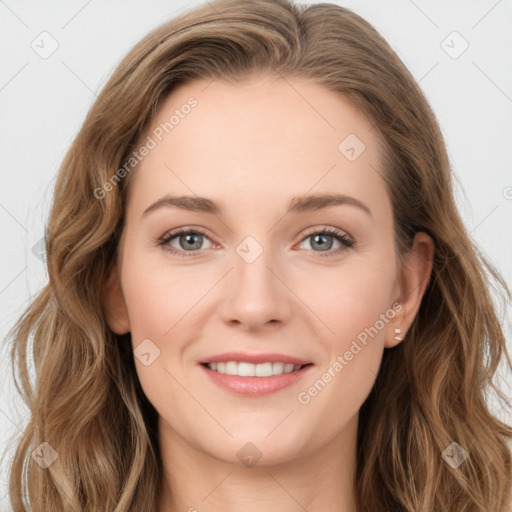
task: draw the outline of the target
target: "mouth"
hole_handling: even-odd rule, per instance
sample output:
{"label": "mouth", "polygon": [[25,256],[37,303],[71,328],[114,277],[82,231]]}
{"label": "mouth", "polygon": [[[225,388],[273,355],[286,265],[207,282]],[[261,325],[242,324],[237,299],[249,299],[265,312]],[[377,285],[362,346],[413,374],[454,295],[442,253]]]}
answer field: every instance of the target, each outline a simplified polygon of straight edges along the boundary
{"label": "mouth", "polygon": [[312,363],[302,364],[304,365],[280,362],[265,362],[257,364],[241,361],[220,361],[222,362],[200,363],[209,370],[222,374],[243,377],[256,377],[261,378],[274,376],[296,372],[307,366],[313,365]]}
{"label": "mouth", "polygon": [[274,393],[295,384],[311,371],[313,363],[298,364],[277,360],[254,363],[246,361],[234,361],[229,359],[224,361],[201,362],[199,366],[210,381],[223,390],[237,395],[257,397]]}

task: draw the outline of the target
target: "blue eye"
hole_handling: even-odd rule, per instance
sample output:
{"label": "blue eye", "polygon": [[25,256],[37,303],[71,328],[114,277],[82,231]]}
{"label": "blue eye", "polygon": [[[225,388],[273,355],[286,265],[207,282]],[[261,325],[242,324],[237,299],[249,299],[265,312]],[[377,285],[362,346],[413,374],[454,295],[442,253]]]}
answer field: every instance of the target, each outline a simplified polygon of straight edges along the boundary
{"label": "blue eye", "polygon": [[[353,247],[354,241],[345,233],[337,229],[326,226],[321,230],[314,231],[306,236],[301,243],[311,238],[310,246],[320,248],[319,251],[314,250],[315,253],[321,253],[314,255],[322,257],[331,256],[339,253],[348,248]],[[341,244],[341,247],[331,251],[334,241],[334,240]]]}
{"label": "blue eye", "polygon": [[[202,243],[204,239],[208,239],[205,232],[197,228],[189,229],[183,228],[167,234],[162,238],[160,239],[158,243],[171,253],[184,257],[193,256],[195,252],[201,249]],[[171,242],[176,238],[179,246],[178,248],[171,245]]]}
{"label": "blue eye", "polygon": [[[189,257],[194,256],[203,249],[212,247],[212,243],[207,236],[205,231],[198,228],[181,228],[168,233],[158,240],[158,245],[163,246],[165,250],[179,257]],[[347,234],[337,229],[326,226],[320,230],[313,231],[303,238],[301,242],[302,243],[311,238],[310,245],[314,253],[319,253],[314,256],[326,257],[337,254],[353,246],[354,242]],[[332,250],[335,241],[336,241],[342,246]],[[210,247],[202,247],[205,240],[210,242]],[[174,241],[179,246],[172,245]]]}

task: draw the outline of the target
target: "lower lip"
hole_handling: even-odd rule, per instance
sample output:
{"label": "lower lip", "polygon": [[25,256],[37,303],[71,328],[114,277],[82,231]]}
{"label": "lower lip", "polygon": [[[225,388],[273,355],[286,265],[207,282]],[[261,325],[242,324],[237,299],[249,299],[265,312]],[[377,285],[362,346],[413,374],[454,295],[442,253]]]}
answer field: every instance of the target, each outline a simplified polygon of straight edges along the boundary
{"label": "lower lip", "polygon": [[216,372],[201,364],[200,367],[215,384],[224,389],[238,394],[252,396],[262,396],[270,394],[292,385],[300,380],[311,369],[313,365],[308,365],[296,371],[267,377],[243,377],[236,375],[230,375]]}

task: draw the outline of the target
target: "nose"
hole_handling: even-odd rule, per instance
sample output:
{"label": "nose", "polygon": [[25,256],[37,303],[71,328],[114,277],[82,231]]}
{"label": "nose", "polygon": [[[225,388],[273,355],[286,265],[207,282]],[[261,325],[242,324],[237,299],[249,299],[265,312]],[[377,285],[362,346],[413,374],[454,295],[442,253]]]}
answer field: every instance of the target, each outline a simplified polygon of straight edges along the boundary
{"label": "nose", "polygon": [[[293,295],[286,283],[286,279],[272,255],[270,250],[264,250],[252,261],[241,251],[235,253],[233,259],[234,270],[229,275],[225,291],[226,294],[222,304],[222,315],[224,322],[234,325],[239,325],[248,331],[257,331],[263,329],[274,329],[288,321],[292,313],[292,307]],[[254,247],[250,247],[253,252]]]}

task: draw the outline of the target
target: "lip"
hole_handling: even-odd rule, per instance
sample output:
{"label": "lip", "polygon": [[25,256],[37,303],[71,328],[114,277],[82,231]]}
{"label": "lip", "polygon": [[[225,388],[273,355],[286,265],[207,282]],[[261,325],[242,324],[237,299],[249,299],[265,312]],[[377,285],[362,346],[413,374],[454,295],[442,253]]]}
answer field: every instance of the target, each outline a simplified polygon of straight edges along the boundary
{"label": "lip", "polygon": [[237,352],[229,352],[205,358],[198,362],[201,364],[219,362],[226,362],[230,361],[241,362],[248,362],[254,364],[258,364],[268,362],[282,362],[286,364],[303,365],[309,364],[312,362],[306,360],[278,353],[271,353],[253,354]]}
{"label": "lip", "polygon": [[[264,377],[243,377],[236,375],[230,375],[217,372],[209,369],[205,360],[199,367],[213,383],[223,389],[238,395],[257,397],[268,395],[276,392],[293,385],[300,381],[314,366],[311,362],[299,370],[289,373],[285,373]],[[288,357],[287,360],[291,363],[298,359]],[[262,361],[257,362],[270,362],[268,358]],[[250,362],[245,358],[240,360]],[[282,358],[277,361],[285,362]],[[212,360],[207,362],[220,362]],[[227,361],[224,358],[219,361]],[[232,361],[237,359],[227,359]],[[303,363],[294,363],[298,365]]]}

